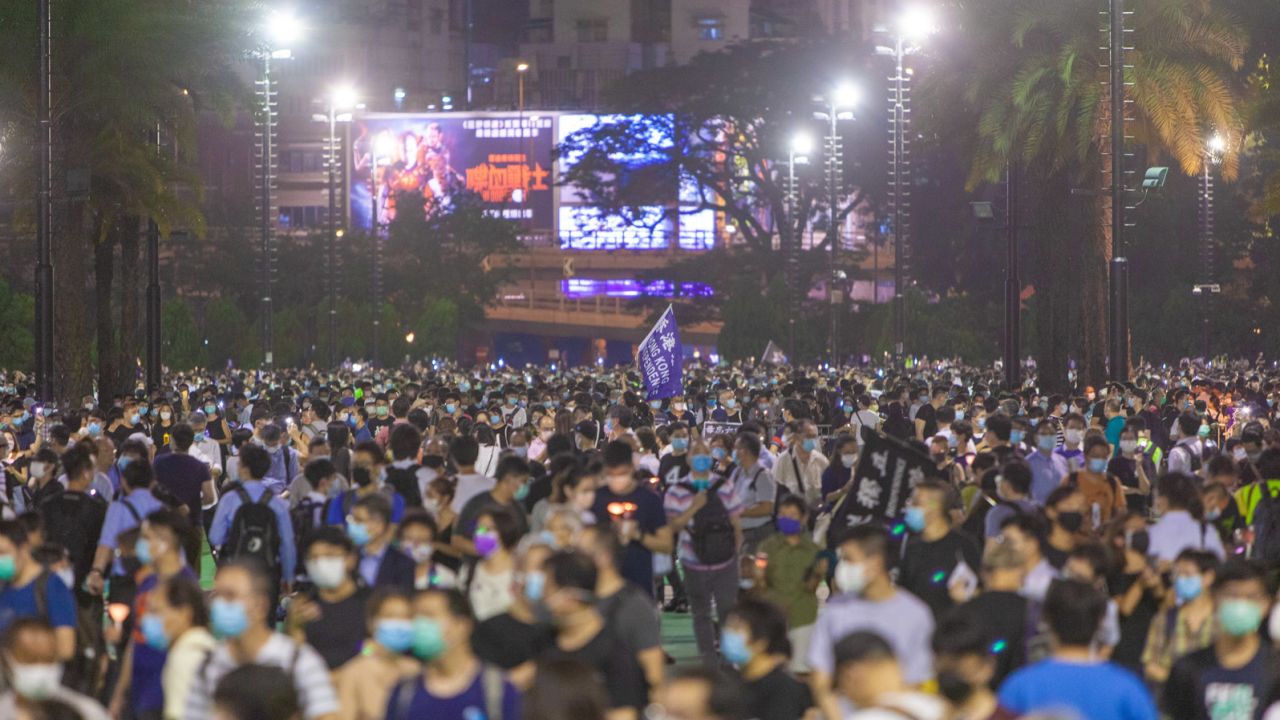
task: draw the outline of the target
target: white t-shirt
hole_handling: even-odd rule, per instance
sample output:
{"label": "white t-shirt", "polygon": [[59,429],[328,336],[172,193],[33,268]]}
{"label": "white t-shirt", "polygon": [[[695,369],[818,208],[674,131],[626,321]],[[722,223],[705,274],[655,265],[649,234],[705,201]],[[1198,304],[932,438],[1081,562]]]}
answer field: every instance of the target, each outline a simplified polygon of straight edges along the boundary
{"label": "white t-shirt", "polygon": [[457,485],[454,498],[450,506],[456,513],[460,513],[468,501],[477,495],[490,490],[495,486],[496,482],[493,478],[477,473],[470,474],[458,474],[457,479]]}

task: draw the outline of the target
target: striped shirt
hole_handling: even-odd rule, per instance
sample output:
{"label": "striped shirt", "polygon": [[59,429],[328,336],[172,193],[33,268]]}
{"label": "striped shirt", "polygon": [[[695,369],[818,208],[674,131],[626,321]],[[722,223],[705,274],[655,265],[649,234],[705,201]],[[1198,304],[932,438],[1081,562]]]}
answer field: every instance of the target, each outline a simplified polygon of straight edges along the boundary
{"label": "striped shirt", "polygon": [[[319,654],[307,644],[299,645],[283,634],[274,633],[253,660],[254,664],[281,668],[291,678],[299,697],[302,714],[308,720],[338,712],[339,706],[326,664]],[[240,665],[231,655],[226,643],[219,643],[199,669],[190,686],[184,718],[206,718],[212,716],[212,695],[220,680]]]}
{"label": "striped shirt", "polygon": [[[664,508],[668,518],[672,519],[687,511],[691,507],[696,494],[689,485],[691,478],[687,475],[679,483],[670,485],[664,499]],[[694,519],[679,533],[678,544],[678,555],[682,563],[687,567],[699,570],[711,570],[726,567],[733,563],[736,559],[716,565],[708,566],[699,563],[693,547],[692,532]],[[716,492],[731,518],[738,518],[744,510],[741,496],[730,479],[726,479]],[[718,482],[721,478],[712,475],[712,483]]]}

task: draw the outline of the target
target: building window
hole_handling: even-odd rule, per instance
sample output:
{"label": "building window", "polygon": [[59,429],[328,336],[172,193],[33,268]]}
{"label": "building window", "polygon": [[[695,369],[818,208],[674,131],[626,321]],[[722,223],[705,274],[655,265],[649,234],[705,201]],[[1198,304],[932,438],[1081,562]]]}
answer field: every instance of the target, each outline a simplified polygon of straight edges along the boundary
{"label": "building window", "polygon": [[577,38],[579,42],[605,42],[608,38],[608,20],[605,18],[591,18],[577,20]]}
{"label": "building window", "polygon": [[700,40],[707,41],[716,41],[724,39],[724,19],[721,17],[703,17],[696,20],[696,25]]}
{"label": "building window", "polygon": [[300,230],[322,228],[327,222],[328,208],[323,206],[284,206],[279,208],[278,225],[281,230]]}

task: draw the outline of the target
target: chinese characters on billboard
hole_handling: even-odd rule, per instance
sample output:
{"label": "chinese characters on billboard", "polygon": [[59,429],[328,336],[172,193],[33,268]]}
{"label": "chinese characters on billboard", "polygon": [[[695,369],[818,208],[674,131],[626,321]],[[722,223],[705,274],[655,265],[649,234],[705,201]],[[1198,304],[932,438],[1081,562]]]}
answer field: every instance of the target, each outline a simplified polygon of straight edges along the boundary
{"label": "chinese characters on billboard", "polygon": [[510,113],[460,116],[442,115],[372,115],[357,119],[353,128],[350,190],[351,216],[355,225],[369,229],[374,219],[382,227],[396,219],[397,203],[420,198],[425,210],[448,206],[455,194],[464,189],[479,194],[491,214],[522,223],[525,230],[554,230],[552,150],[554,142],[553,118]]}

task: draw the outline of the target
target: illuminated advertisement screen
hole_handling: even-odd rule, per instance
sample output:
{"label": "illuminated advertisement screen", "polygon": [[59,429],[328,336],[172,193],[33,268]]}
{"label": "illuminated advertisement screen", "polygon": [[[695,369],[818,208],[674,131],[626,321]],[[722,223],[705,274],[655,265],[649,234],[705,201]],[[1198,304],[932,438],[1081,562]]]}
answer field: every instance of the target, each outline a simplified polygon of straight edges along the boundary
{"label": "illuminated advertisement screen", "polygon": [[652,297],[710,297],[714,295],[714,289],[706,283],[687,282],[677,283],[664,280],[643,281],[632,279],[569,278],[561,281],[561,292],[564,297],[572,299],[599,297],[629,298]]}
{"label": "illuminated advertisement screen", "polygon": [[553,118],[513,113],[487,113],[483,114],[373,115],[357,118],[352,126],[350,192],[352,224],[369,230],[374,216],[380,226],[395,220],[398,201],[421,198],[424,208],[447,207],[453,195],[464,188],[480,194],[491,214],[520,222],[529,230],[552,230],[554,226],[552,149],[555,141]]}

